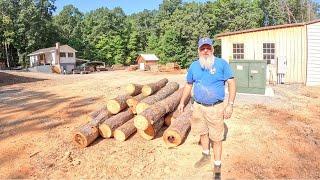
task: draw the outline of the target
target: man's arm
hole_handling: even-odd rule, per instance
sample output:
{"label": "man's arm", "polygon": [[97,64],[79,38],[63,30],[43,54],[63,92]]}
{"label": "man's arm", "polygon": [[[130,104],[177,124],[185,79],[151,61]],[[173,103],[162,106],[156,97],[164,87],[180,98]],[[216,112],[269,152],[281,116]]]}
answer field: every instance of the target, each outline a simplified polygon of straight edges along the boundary
{"label": "man's arm", "polygon": [[225,109],[224,113],[224,117],[225,119],[229,119],[231,117],[233,110],[233,106],[236,94],[236,82],[234,78],[230,79],[227,80],[228,86],[228,94],[229,92],[228,100],[228,104]]}
{"label": "man's arm", "polygon": [[186,99],[188,99],[189,95],[190,97],[191,91],[193,84],[191,84],[187,83],[184,88],[183,94],[179,104],[178,108],[180,112],[183,112],[185,104]]}
{"label": "man's arm", "polygon": [[231,78],[233,79],[229,79],[227,80],[228,86],[228,93],[229,91],[228,103],[229,103],[233,104],[235,99],[236,93],[236,83],[235,78]]}

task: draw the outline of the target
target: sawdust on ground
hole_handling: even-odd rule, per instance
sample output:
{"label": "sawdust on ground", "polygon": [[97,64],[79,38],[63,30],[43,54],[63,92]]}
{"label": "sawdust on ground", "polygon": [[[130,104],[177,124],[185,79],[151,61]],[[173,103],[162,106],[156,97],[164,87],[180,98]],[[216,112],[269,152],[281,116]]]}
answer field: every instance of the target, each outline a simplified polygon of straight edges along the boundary
{"label": "sawdust on ground", "polygon": [[[72,131],[87,121],[87,114],[94,110],[111,98],[122,93],[126,84],[130,82],[143,84],[155,81],[165,77],[172,81],[176,81],[183,87],[185,74],[115,71],[81,75],[63,75],[1,71],[0,76],[0,178],[115,178],[146,179],[157,178],[166,179],[170,178],[177,179],[212,179],[211,165],[198,169],[193,168],[193,164],[201,155],[201,149],[196,143],[197,138],[190,134],[183,145],[174,148],[168,149],[163,142],[161,136],[164,129],[158,134],[157,138],[151,141],[147,141],[136,135],[124,142],[118,142],[113,139],[104,139],[100,138],[87,148],[79,149],[72,142]],[[258,96],[251,96],[239,97],[234,108],[233,117],[225,122],[228,128],[227,140],[223,143],[222,178],[305,178],[320,179],[320,158],[318,154],[320,146],[320,87],[306,87],[299,85],[281,85],[274,87],[276,97],[263,97],[264,101]]]}

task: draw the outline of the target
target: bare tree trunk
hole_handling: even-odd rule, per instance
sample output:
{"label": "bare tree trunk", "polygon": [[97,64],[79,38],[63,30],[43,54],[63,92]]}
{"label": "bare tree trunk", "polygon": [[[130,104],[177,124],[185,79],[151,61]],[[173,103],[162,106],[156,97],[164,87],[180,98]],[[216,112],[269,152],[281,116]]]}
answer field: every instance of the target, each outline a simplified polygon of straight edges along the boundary
{"label": "bare tree trunk", "polygon": [[8,69],[10,66],[10,64],[8,52],[8,46],[6,42],[4,42],[6,55],[7,65]]}

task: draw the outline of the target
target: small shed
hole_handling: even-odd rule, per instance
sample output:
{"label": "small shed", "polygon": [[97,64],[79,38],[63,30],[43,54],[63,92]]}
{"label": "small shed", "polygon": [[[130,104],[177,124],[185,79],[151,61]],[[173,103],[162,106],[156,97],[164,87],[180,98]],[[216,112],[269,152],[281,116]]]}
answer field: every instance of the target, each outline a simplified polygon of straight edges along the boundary
{"label": "small shed", "polygon": [[313,21],[305,23],[300,23],[279,25],[245,30],[241,31],[222,33],[217,35],[216,37],[221,40],[222,58],[229,60],[263,60],[267,62],[266,77],[267,82],[274,84],[275,83],[302,83],[308,85],[320,85],[320,27],[320,19],[318,19]]}
{"label": "small shed", "polygon": [[56,68],[60,69],[60,73],[64,72],[65,71],[70,72],[75,68],[76,62],[76,54],[75,54],[77,51],[71,47],[67,45],[62,45],[61,47],[59,43],[56,43],[56,45],[57,46],[48,48],[40,49],[36,51],[29,54],[28,55],[30,58],[30,67],[51,66],[56,66]]}
{"label": "small shed", "polygon": [[139,67],[140,70],[144,70],[151,66],[152,65],[154,65],[158,63],[159,59],[155,54],[141,54],[137,57],[136,62],[138,63]]}

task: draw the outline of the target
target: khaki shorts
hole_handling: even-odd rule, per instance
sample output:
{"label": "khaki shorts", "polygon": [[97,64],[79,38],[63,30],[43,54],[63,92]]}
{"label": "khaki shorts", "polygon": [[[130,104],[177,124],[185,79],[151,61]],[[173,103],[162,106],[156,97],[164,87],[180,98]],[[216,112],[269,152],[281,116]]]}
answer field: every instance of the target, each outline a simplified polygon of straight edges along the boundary
{"label": "khaki shorts", "polygon": [[204,106],[195,102],[194,101],[193,108],[193,117],[191,121],[191,129],[192,133],[200,135],[209,134],[209,138],[213,141],[222,141],[224,138],[224,121],[223,116],[224,108],[224,104],[223,102],[219,104],[212,106]]}

